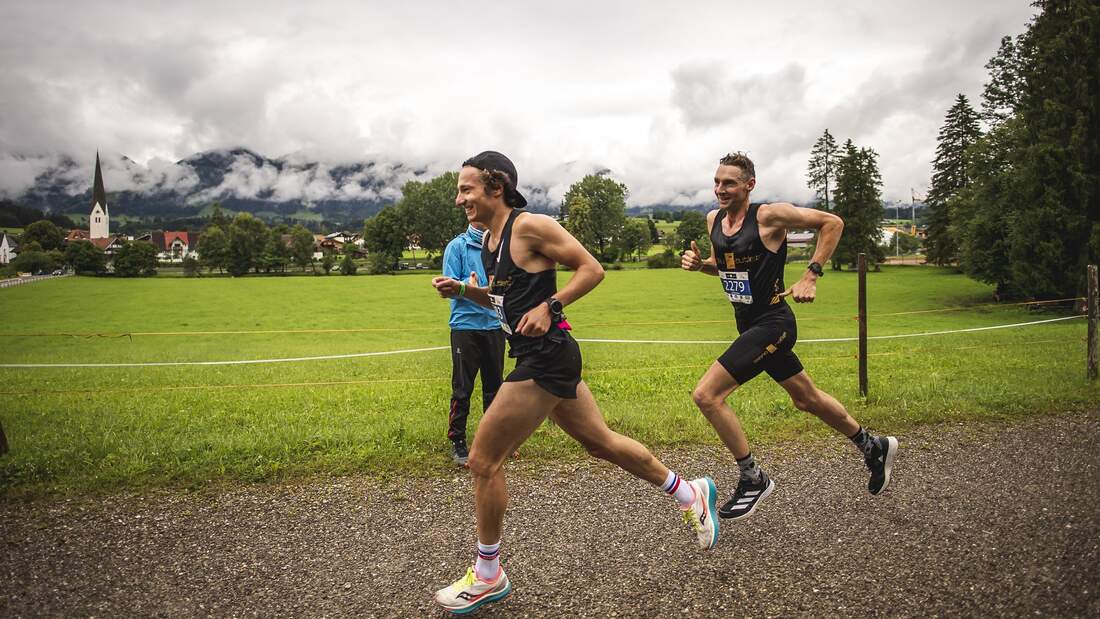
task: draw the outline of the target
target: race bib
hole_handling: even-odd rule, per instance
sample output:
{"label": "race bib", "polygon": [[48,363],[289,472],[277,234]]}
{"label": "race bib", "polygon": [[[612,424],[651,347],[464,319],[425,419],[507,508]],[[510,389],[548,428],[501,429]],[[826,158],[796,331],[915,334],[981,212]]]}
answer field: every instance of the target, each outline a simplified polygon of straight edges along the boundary
{"label": "race bib", "polygon": [[749,279],[748,271],[720,271],[719,276],[723,286],[724,291],[731,302],[746,304],[753,304],[753,299]]}
{"label": "race bib", "polygon": [[512,331],[505,317],[504,308],[504,296],[500,295],[488,294],[489,299],[501,325],[502,330],[508,335],[512,335]]}

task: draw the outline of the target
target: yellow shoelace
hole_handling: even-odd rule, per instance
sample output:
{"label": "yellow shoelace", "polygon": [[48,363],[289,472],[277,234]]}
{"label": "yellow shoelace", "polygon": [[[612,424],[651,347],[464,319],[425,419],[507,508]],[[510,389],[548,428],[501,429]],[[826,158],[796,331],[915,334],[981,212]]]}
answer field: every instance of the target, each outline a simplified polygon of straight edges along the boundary
{"label": "yellow shoelace", "polygon": [[472,567],[468,567],[465,576],[456,581],[452,586],[457,589],[462,589],[473,586],[476,580],[476,576]]}
{"label": "yellow shoelace", "polygon": [[697,531],[701,530],[702,526],[697,518],[695,518],[693,510],[688,510],[682,511],[682,517],[684,522],[691,525]]}

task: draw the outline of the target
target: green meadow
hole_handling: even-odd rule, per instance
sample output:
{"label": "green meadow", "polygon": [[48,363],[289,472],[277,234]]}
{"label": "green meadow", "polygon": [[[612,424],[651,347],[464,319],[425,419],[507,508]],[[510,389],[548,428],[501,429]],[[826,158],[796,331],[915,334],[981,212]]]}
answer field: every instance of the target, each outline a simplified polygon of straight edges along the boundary
{"label": "green meadow", "polygon": [[[12,452],[0,457],[0,496],[23,497],[165,487],[195,489],[221,484],[356,473],[432,475],[451,471],[445,434],[450,387],[450,356],[448,346],[448,306],[430,287],[431,272],[395,276],[112,279],[72,277],[0,290],[0,364],[111,364],[269,360],[419,350],[385,355],[228,365],[153,365],[134,367],[0,367],[0,419]],[[913,425],[1026,416],[1094,407],[1100,390],[1084,381],[1086,323],[1082,318],[1016,328],[870,341],[870,397],[858,397],[856,343],[811,341],[856,336],[856,274],[829,271],[819,283],[817,303],[795,306],[800,332],[796,351],[817,383],[843,401],[860,421],[872,429],[902,432]],[[688,340],[677,344],[582,342],[586,377],[611,426],[655,447],[719,443],[689,396],[697,379],[735,336],[731,310],[716,279],[681,270],[612,270],[597,289],[567,310],[577,339]],[[992,304],[990,288],[949,270],[926,267],[888,267],[869,275],[870,336],[937,332],[1052,319],[1071,314],[1025,306]],[[754,443],[763,444],[826,435],[824,425],[792,407],[781,389],[763,375],[737,391],[730,400]],[[525,459],[582,458],[583,450],[548,423],[522,448]],[[479,394],[472,405],[470,431],[475,433],[481,407]],[[791,264],[786,278],[793,282],[805,267]]]}

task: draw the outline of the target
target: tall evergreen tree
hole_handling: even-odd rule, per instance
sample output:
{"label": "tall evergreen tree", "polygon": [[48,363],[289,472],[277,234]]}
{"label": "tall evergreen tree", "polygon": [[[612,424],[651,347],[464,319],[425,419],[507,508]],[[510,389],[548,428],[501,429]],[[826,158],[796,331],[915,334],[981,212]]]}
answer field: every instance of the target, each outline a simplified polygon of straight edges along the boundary
{"label": "tall evergreen tree", "polygon": [[991,75],[983,90],[981,117],[989,129],[970,150],[970,185],[959,191],[952,201],[953,224],[959,253],[959,266],[971,277],[995,285],[997,297],[1018,296],[1020,292],[1013,289],[1009,259],[1008,223],[1019,206],[1016,185],[1019,181],[1014,172],[1012,154],[1022,141],[1021,124],[1015,113],[1023,95],[1022,71],[1028,42],[1026,33],[1015,38],[1003,37],[997,54],[985,65]]}
{"label": "tall evergreen tree", "polygon": [[1014,115],[1019,104],[1022,93],[1022,72],[1024,64],[1023,52],[1028,46],[1023,34],[1014,39],[1009,36],[1002,37],[998,53],[984,66],[990,73],[990,78],[983,88],[981,111],[981,118],[992,128],[998,126]]}
{"label": "tall evergreen tree", "polygon": [[931,184],[927,199],[929,210],[928,236],[925,243],[928,261],[941,265],[957,262],[958,248],[951,208],[962,208],[959,203],[952,203],[955,196],[969,184],[971,148],[981,136],[978,115],[964,95],[959,94],[949,111],[939,134]]}
{"label": "tall evergreen tree", "polygon": [[1009,224],[1010,258],[1014,286],[1037,298],[1071,297],[1084,293],[1086,264],[1100,260],[1100,5],[1094,0],[1038,0],[1035,4],[1043,11],[1035,18],[1028,33],[1022,73],[1023,91],[1018,110],[1023,132],[1021,143],[1013,157],[1019,180],[1020,211]]}
{"label": "tall evergreen tree", "polygon": [[994,127],[972,147],[971,166],[972,183],[960,191],[953,200],[959,205],[953,210],[959,248],[959,265],[966,274],[976,279],[995,285],[997,297],[1008,297],[1016,295],[1011,286],[1008,252],[1008,222],[1019,207],[1015,186],[1018,181],[1009,162],[1009,154],[1019,141],[1019,122],[1011,117],[1006,123]]}
{"label": "tall evergreen tree", "polygon": [[975,148],[973,186],[961,195],[978,207],[962,227],[962,266],[973,277],[997,284],[998,294],[1042,299],[1077,296],[1084,291],[1085,264],[1100,260],[1100,6],[1089,0],[1038,0],[1035,4],[1040,10],[1026,32],[1010,44],[1005,40],[989,66],[992,75],[983,95],[983,113],[992,128]]}
{"label": "tall evergreen tree", "polygon": [[840,269],[844,263],[855,267],[859,253],[866,253],[869,263],[876,265],[884,260],[885,256],[879,244],[881,236],[880,223],[885,215],[881,194],[882,182],[877,163],[878,154],[871,148],[857,148],[849,138],[843,146],[841,154],[837,161],[837,187],[834,196],[834,212],[845,221],[845,230],[832,258],[832,269]]}
{"label": "tall evergreen tree", "polygon": [[815,191],[820,200],[823,201],[825,211],[831,211],[832,207],[830,190],[835,190],[837,172],[836,165],[839,154],[839,149],[834,137],[826,129],[823,134],[815,143],[812,149],[807,171],[808,187]]}

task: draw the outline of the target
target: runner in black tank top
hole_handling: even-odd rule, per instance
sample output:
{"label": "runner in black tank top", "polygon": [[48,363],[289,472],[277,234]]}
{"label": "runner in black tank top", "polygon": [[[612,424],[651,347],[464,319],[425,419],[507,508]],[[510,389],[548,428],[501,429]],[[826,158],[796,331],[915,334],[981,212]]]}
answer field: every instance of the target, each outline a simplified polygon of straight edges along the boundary
{"label": "runner in black tank top", "polygon": [[526,213],[514,208],[509,216],[495,250],[489,251],[490,240],[482,244],[482,257],[486,272],[490,277],[489,298],[509,342],[509,355],[517,360],[516,368],[506,377],[505,382],[516,382],[531,379],[537,384],[558,397],[575,399],[581,372],[581,357],[579,347],[568,332],[569,326],[562,315],[560,320],[551,323],[549,330],[541,336],[531,337],[519,333],[518,326],[524,315],[557,294],[556,269],[552,268],[536,273],[530,273],[514,264],[510,250],[512,229],[516,219]]}
{"label": "runner in black tank top", "polygon": [[[714,176],[715,192],[720,208],[708,214],[712,253],[704,262],[694,241],[682,260],[682,268],[719,277],[723,293],[733,306],[739,336],[699,380],[692,398],[737,460],[740,471],[739,482],[729,501],[720,508],[719,516],[733,519],[749,517],[776,485],[755,462],[737,416],[726,401],[733,391],[762,372],[766,372],[787,391],[796,407],[811,413],[850,438],[863,453],[870,475],[868,491],[877,495],[887,487],[898,444],[894,437],[875,437],[864,431],[837,400],[815,386],[792,349],[797,339],[796,318],[784,298],[789,295],[797,302],[812,302],[816,294],[816,281],[823,273],[820,265],[828,261],[840,238],[844,223],[833,214],[783,203],[752,205],[748,198],[756,182],[753,162],[741,153],[724,156]],[[783,278],[787,252],[786,235],[789,228],[819,230],[817,247],[809,269],[790,289],[785,288]]]}
{"label": "runner in black tank top", "polygon": [[740,229],[730,236],[723,232],[723,215],[715,216],[710,236],[720,283],[725,294],[733,306],[738,331],[741,335],[717,361],[742,385],[764,370],[777,382],[781,382],[803,371],[803,366],[792,350],[797,336],[797,329],[793,313],[781,295],[785,289],[783,281],[787,245],[785,238],[777,252],[770,251],[761,240],[757,218],[759,205],[749,205]]}
{"label": "runner in black tank top", "polygon": [[[482,257],[491,280],[485,289],[473,274],[468,284],[448,277],[435,277],[431,283],[443,298],[464,296],[484,307],[493,307],[508,337],[516,366],[496,395],[477,428],[468,462],[474,482],[478,543],[476,564],[461,579],[435,593],[435,601],[450,613],[463,614],[509,595],[512,586],[500,564],[500,546],[507,495],[503,466],[509,455],[549,418],[594,456],[608,461],[660,488],[677,501],[683,521],[693,527],[696,544],[703,549],[713,548],[718,539],[717,490],[709,477],[687,481],[668,469],[640,443],[609,429],[590,390],[581,378],[581,355],[576,341],[571,337],[561,309],[591,291],[605,276],[599,262],[553,218],[519,211],[527,203],[516,187],[516,169],[501,153],[486,151],[466,161],[458,174],[456,205],[464,209],[468,221],[485,225],[490,231],[484,239]],[[599,519],[603,527],[616,527],[616,519],[600,493],[591,508],[607,512]],[[556,287],[556,267],[560,263],[573,271],[562,290]]]}

